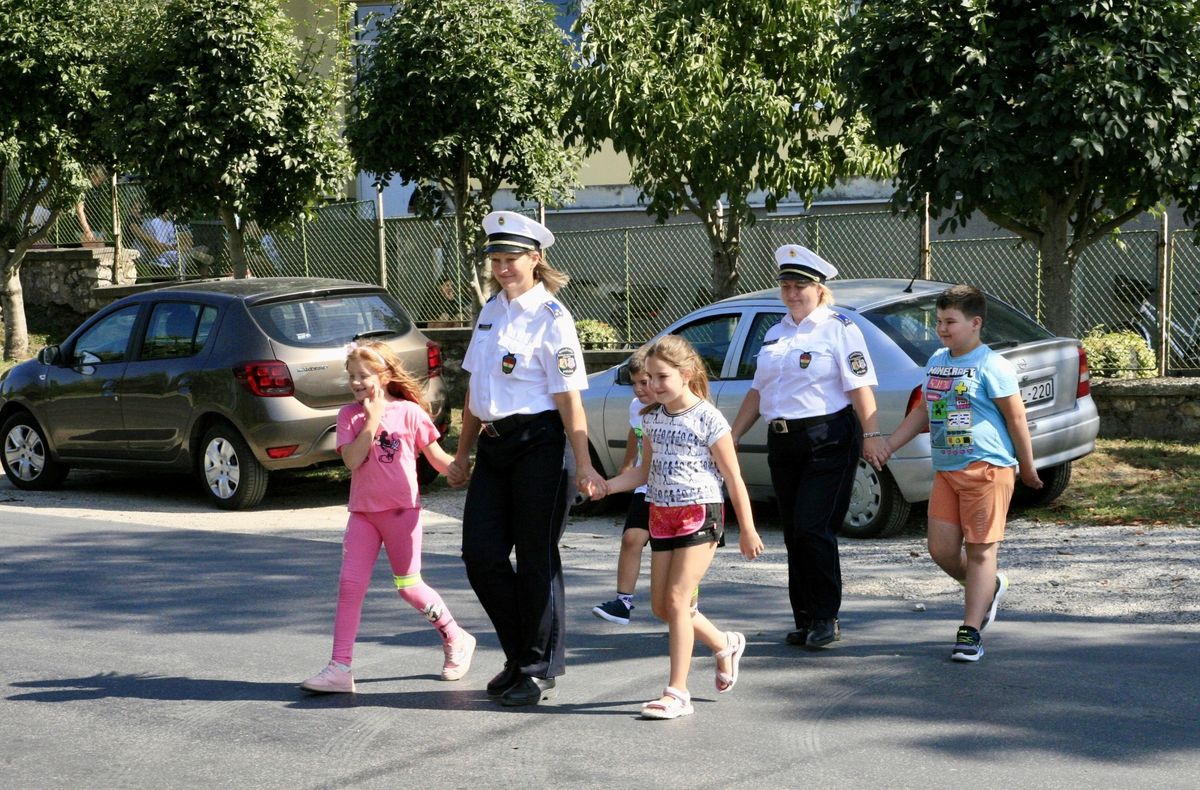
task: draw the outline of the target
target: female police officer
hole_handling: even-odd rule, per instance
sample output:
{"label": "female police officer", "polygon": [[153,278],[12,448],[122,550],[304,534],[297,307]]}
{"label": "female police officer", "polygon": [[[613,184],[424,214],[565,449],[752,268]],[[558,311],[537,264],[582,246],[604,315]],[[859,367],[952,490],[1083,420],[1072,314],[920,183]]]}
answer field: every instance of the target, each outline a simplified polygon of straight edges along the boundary
{"label": "female police officer", "polygon": [[876,407],[872,387],[877,382],[862,333],[848,317],[829,309],[834,297],[824,282],[838,273],[832,265],[802,246],[788,244],[776,250],[781,297],[789,313],[764,336],[752,385],[731,428],[736,442],[762,414],[768,421],[768,463],[783,522],[789,569],[789,591],[796,629],[787,634],[786,642],[820,648],[840,638],[841,575],[836,534],[847,512],[860,453],[877,468],[887,459],[876,423]]}
{"label": "female police officer", "polygon": [[[470,583],[493,624],[506,657],[505,668],[487,684],[488,694],[511,706],[535,704],[554,695],[555,677],[564,672],[564,592],[558,544],[575,484],[589,494],[601,491],[606,485],[590,464],[585,417],[579,392],[588,386],[574,321],[553,295],[567,281],[566,275],[548,266],[541,256],[555,238],[544,225],[516,213],[491,212],[483,222],[495,294],[481,310],[462,366],[470,375],[458,451],[447,477],[456,485],[471,475],[463,518],[463,558]],[[478,443],[475,470],[470,474],[470,451]],[[515,546],[516,569],[509,560]],[[568,442],[575,462],[564,452]]]}

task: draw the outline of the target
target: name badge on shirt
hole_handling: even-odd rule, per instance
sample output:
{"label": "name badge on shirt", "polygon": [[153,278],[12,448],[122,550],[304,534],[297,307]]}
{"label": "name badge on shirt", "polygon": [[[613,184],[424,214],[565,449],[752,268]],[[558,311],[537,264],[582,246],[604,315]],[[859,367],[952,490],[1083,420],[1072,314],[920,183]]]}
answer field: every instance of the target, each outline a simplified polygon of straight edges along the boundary
{"label": "name badge on shirt", "polygon": [[476,329],[483,331],[490,330],[494,326],[490,323],[486,324],[478,324]]}
{"label": "name badge on shirt", "polygon": [[501,369],[504,374],[511,374],[515,368],[517,359],[516,355],[510,352],[506,352],[503,356],[501,362]]}

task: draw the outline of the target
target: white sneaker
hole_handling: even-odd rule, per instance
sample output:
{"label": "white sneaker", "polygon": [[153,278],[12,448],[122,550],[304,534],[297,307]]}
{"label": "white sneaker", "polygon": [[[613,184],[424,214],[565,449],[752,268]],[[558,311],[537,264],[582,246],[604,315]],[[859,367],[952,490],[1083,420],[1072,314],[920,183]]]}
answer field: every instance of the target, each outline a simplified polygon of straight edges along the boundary
{"label": "white sneaker", "polygon": [[440,679],[447,681],[456,681],[466,675],[470,667],[477,640],[464,630],[457,640],[443,645],[444,651],[444,662]]}
{"label": "white sneaker", "polygon": [[981,632],[994,621],[1001,601],[1009,588],[1009,584],[1006,574],[998,572],[996,576],[996,583],[994,595],[988,611],[985,616],[979,629]]}
{"label": "white sneaker", "polygon": [[314,693],[355,693],[355,686],[353,677],[349,667],[331,660],[322,671],[300,684],[300,688]]}

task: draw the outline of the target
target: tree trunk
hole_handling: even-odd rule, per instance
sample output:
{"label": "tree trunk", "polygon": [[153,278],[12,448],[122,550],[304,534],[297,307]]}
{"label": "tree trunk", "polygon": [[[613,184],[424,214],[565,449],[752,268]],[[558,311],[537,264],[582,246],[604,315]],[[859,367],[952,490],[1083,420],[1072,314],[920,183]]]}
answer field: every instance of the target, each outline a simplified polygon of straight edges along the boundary
{"label": "tree trunk", "polygon": [[226,235],[226,246],[229,257],[234,279],[243,279],[250,275],[245,250],[243,231],[244,226],[238,223],[236,214],[230,206],[222,206],[219,212],[223,223]]}
{"label": "tree trunk", "polygon": [[23,300],[23,292],[20,280],[20,266],[26,249],[19,245],[14,252],[0,249],[0,303],[3,309],[3,318],[5,333],[3,359],[7,361],[18,361],[29,357],[29,339]]}
{"label": "tree trunk", "polygon": [[714,301],[736,295],[738,278],[737,267],[740,242],[740,223],[737,214],[733,212],[727,224],[718,207],[706,211],[701,215],[710,243],[712,257],[710,272],[710,299]]}
{"label": "tree trunk", "polygon": [[1076,337],[1075,312],[1072,292],[1075,259],[1068,254],[1069,219],[1065,216],[1055,216],[1046,211],[1047,215],[1043,233],[1038,244],[1042,292],[1041,303],[1044,307],[1041,321],[1050,331],[1059,336]]}

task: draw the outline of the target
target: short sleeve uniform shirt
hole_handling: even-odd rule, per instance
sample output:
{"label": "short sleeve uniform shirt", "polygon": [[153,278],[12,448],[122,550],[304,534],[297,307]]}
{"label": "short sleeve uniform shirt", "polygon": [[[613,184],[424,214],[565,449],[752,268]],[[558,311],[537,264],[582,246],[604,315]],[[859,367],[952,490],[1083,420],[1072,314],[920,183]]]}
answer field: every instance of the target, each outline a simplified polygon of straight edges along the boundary
{"label": "short sleeve uniform shirt", "polygon": [[553,393],[587,389],[587,380],[574,321],[566,309],[539,283],[511,302],[502,291],[486,303],[480,313],[462,367],[470,373],[470,410],[483,421],[491,421],[515,414],[533,414],[554,409]]}
{"label": "short sleeve uniform shirt", "polygon": [[849,318],[825,306],[819,306],[797,324],[789,314],[767,332],[757,357],[757,366],[752,386],[760,395],[760,414],[767,419],[795,419],[833,414],[851,404],[847,392],[860,387],[877,385],[877,380],[862,332]]}

